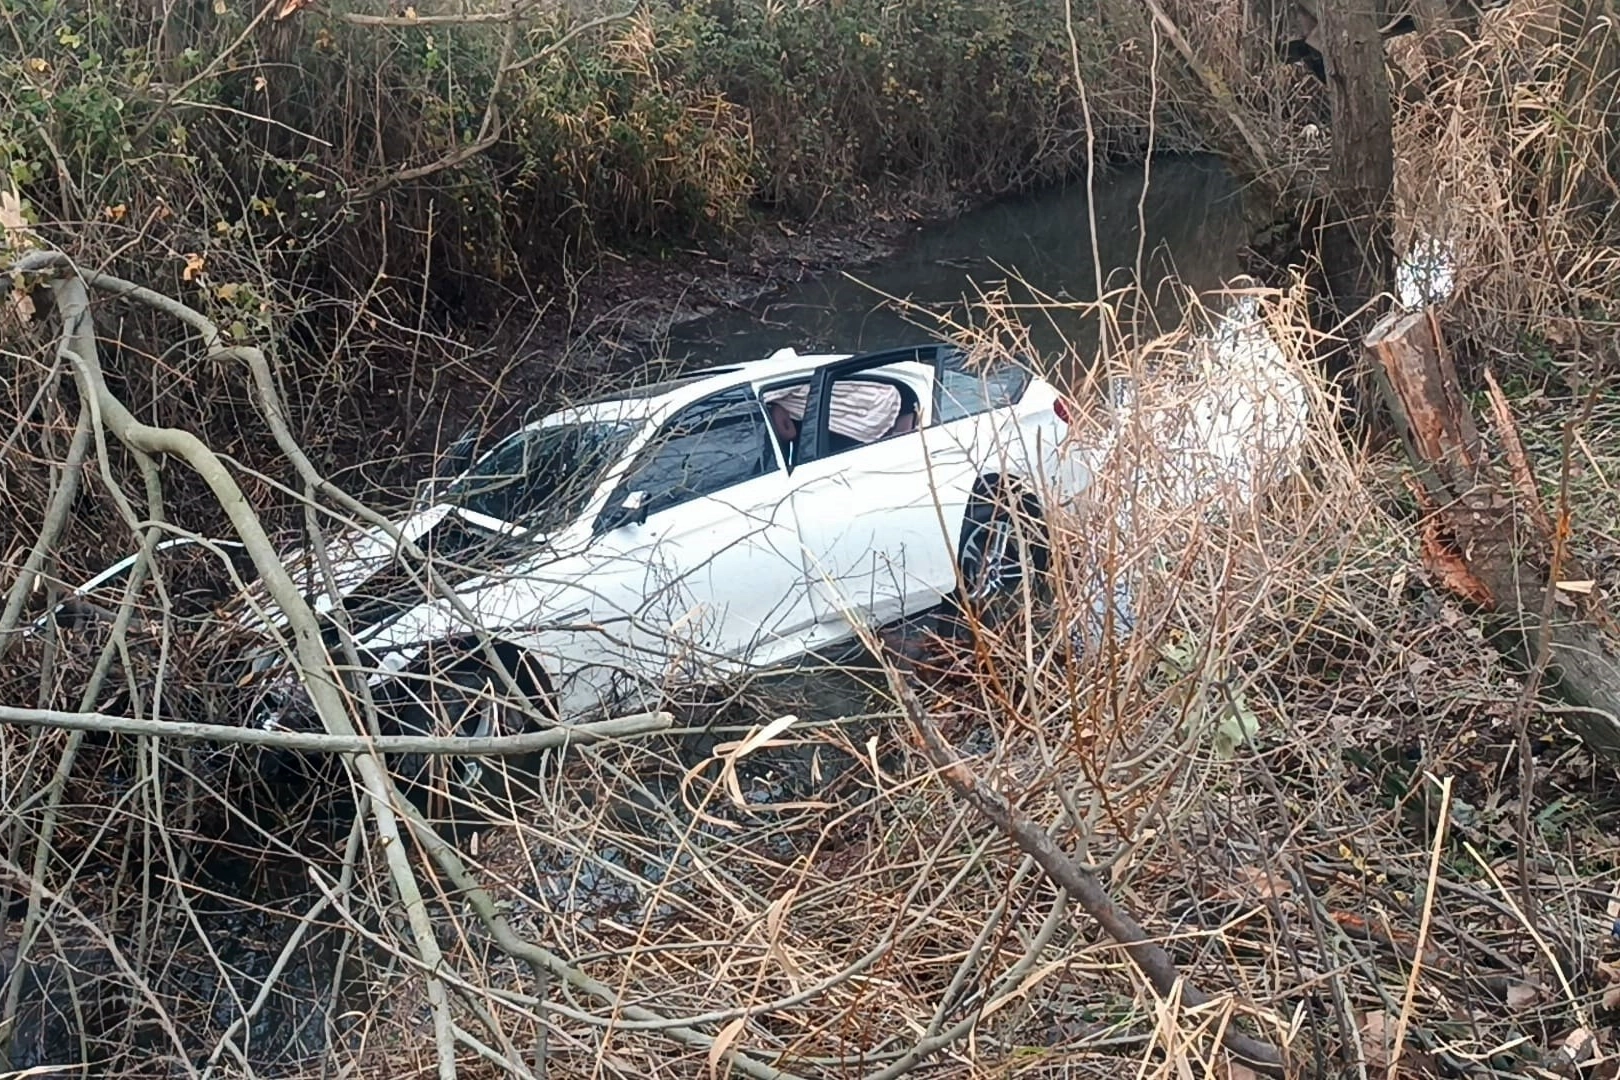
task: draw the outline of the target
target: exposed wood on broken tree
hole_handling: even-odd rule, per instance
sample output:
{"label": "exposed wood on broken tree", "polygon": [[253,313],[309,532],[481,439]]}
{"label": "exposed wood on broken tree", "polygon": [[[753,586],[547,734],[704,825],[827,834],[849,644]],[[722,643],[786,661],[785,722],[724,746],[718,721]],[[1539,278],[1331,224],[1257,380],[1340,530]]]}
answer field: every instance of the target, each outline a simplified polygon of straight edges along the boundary
{"label": "exposed wood on broken tree", "polygon": [[[1370,4],[1359,5],[1360,10],[1371,18],[1380,38],[1384,40],[1420,31],[1443,31],[1430,39],[1443,54],[1453,53],[1461,42],[1476,34],[1482,11],[1492,7],[1504,6],[1504,0],[1375,0]],[[1272,20],[1279,24],[1276,45],[1277,53],[1288,61],[1301,63],[1322,82],[1327,81],[1322,32],[1323,6],[1331,7],[1334,0],[1291,0],[1283,6],[1283,18]]]}
{"label": "exposed wood on broken tree", "polygon": [[1569,725],[1592,750],[1620,758],[1620,652],[1601,592],[1565,554],[1570,526],[1567,511],[1554,518],[1543,508],[1504,399],[1495,393],[1495,421],[1506,462],[1495,461],[1477,427],[1432,311],[1386,316],[1364,338],[1367,354],[1387,376],[1391,392],[1388,404],[1404,427],[1407,452],[1418,472],[1414,487],[1423,513],[1422,544],[1425,563],[1447,589],[1482,610],[1499,635],[1534,666],[1545,664],[1545,677],[1574,707],[1563,711]]}

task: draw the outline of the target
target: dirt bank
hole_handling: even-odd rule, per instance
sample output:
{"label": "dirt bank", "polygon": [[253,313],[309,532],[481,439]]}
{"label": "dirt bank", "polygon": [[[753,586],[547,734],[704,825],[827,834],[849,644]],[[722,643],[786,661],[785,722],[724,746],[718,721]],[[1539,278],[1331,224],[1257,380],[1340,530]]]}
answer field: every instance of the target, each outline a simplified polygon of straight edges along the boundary
{"label": "dirt bank", "polygon": [[594,266],[577,276],[571,301],[552,303],[517,341],[525,363],[547,371],[560,360],[592,376],[615,365],[666,335],[672,328],[726,308],[739,308],[792,284],[833,271],[867,266],[899,250],[914,233],[993,201],[988,196],[957,193],[924,196],[899,192],[867,199],[860,206],[805,222],[782,216],[764,216],[708,249],[677,249],[656,254],[604,252]]}

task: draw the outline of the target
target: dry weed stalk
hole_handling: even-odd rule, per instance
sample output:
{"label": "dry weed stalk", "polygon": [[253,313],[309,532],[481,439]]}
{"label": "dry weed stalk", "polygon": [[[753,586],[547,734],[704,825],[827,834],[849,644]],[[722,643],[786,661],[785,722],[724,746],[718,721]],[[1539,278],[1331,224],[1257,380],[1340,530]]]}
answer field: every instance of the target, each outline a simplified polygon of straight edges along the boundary
{"label": "dry weed stalk", "polygon": [[1594,5],[1563,0],[1527,0],[1491,13],[1481,24],[1477,38],[1461,42],[1445,33],[1400,40],[1392,49],[1392,59],[1423,92],[1396,112],[1398,246],[1421,252],[1428,242],[1448,248],[1458,286],[1446,310],[1448,330],[1465,332],[1464,347],[1490,357],[1508,357],[1515,368],[1546,361],[1578,381],[1596,379],[1595,355],[1620,323],[1613,299],[1620,291],[1620,227],[1611,208],[1620,195],[1620,29]]}

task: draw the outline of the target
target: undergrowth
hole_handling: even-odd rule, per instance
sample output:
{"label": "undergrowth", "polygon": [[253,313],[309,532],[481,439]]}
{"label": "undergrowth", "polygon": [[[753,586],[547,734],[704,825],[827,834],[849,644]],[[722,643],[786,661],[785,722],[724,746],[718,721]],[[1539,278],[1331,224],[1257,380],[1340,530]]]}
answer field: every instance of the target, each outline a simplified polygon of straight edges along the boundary
{"label": "undergrowth", "polygon": [[[1157,995],[1010,843],[961,804],[923,759],[879,674],[809,670],[809,695],[755,683],[675,736],[576,749],[542,761],[542,783],[463,849],[517,934],[557,950],[596,984],[539,981],[466,912],[467,891],[418,862],[443,944],[464,1073],[522,1075],[540,1029],[554,1075],[712,1075],[731,1048],[800,1076],[900,1077],[921,1063],[941,1075],[1244,1076],[1213,1048],[1228,1022],[1281,1045],[1309,1073],[1488,1076],[1608,1068],[1620,976],[1614,941],[1613,769],[1579,746],[1424,567],[1393,455],[1349,450],[1332,435],[1333,400],[1306,374],[1312,437],[1288,480],[1235,505],[1207,467],[1185,501],[1144,499],[1142,477],[1175,465],[1152,425],[1119,427],[1090,501],[1053,518],[1050,586],[986,624],[971,655],[916,650],[908,671],[936,722],[980,774],[1087,864],[1215,1002],[1195,1010]],[[683,245],[773,212],[808,215],[868,184],[936,181],[991,190],[1057,176],[1085,158],[1062,4],[702,4],[647,6],[495,81],[564,33],[562,14],[525,10],[521,28],[354,25],[340,6],[279,4],[259,12],[222,0],[147,19],[107,5],[43,3],[0,8],[19,51],[0,60],[0,144],[35,227],[7,241],[56,244],[205,306],[233,335],[263,342],[287,391],[295,434],[319,468],[355,489],[397,497],[452,394],[497,399],[517,382],[516,360],[423,316],[428,308],[539,294],[528,281],[605,245]],[[274,786],[252,755],[149,738],[89,737],[6,725],[0,736],[0,880],[14,911],[37,889],[39,940],[0,951],[19,998],[12,1065],[71,1062],[102,1075],[404,1075],[435,1068],[424,980],[372,837],[351,831],[343,785]],[[1426,36],[1391,47],[1416,89],[1397,106],[1401,243],[1422,232],[1453,245],[1458,286],[1439,309],[1472,379],[1499,368],[1549,504],[1559,496],[1565,424],[1595,395],[1569,471],[1579,553],[1612,588],[1617,479],[1611,348],[1617,280],[1614,27],[1577,5],[1527,4],[1487,16],[1471,44]],[[272,522],[296,536],[307,491],[290,490],[241,373],[115,302],[100,308],[110,382],[143,418],[201,431]],[[51,314],[7,305],[6,565],[20,565],[56,483],[81,404],[51,345]],[[1194,141],[1183,119],[1124,75],[1169,67],[1173,50],[1125,10],[1074,9],[1100,150]],[[1274,168],[1309,174],[1322,158],[1300,129],[1321,99],[1288,97],[1298,72],[1237,78],[1262,63],[1254,42],[1220,21],[1188,32],[1273,135]],[[1176,418],[1217,387],[1198,316],[1109,352],[1144,415]],[[75,516],[46,569],[70,581],[135,543],[105,484],[141,493],[133,462],[115,446],[93,453]],[[107,686],[204,684],[187,625],[156,603],[143,638],[118,653]],[[90,663],[18,649],[4,659],[4,704],[80,706]],[[1259,291],[1260,311],[1296,365],[1318,332],[1297,288]],[[221,519],[175,461],[163,465],[171,519],[212,533]],[[1018,345],[1022,313],[985,309],[976,325],[985,350]],[[478,143],[488,115],[498,138],[468,160],[404,183],[389,178]],[[1513,779],[1520,725],[1534,729],[1528,788]],[[743,753],[743,737],[791,711],[773,746]],[[1124,582],[1132,620],[1096,627]],[[1077,420],[1077,453],[1109,438]],[[680,1042],[680,1022],[723,1044]]]}
{"label": "undergrowth", "polygon": [[[422,19],[361,4],[177,4],[166,8],[157,34],[146,12],[55,0],[8,8],[0,159],[37,215],[63,224],[87,250],[111,251],[138,237],[125,258],[146,259],[153,281],[179,285],[187,252],[208,261],[251,250],[293,283],[341,292],[381,270],[407,279],[431,272],[432,290],[461,309],[490,306],[501,293],[479,282],[548,281],[599,246],[691,243],[739,226],[759,207],[783,207],[801,216],[846,205],[870,185],[921,183],[949,190],[1002,191],[1061,176],[1082,161],[1073,62],[1060,4],[1049,0],[883,4],[685,2],[647,5],[569,38],[594,12],[492,5],[479,12],[511,21],[456,23],[454,5],[404,8]],[[1081,24],[1081,70],[1104,102],[1120,93],[1103,31],[1089,19]],[[208,267],[209,281],[230,281],[223,267]],[[1121,126],[1106,113],[1097,122],[1105,132]]]}

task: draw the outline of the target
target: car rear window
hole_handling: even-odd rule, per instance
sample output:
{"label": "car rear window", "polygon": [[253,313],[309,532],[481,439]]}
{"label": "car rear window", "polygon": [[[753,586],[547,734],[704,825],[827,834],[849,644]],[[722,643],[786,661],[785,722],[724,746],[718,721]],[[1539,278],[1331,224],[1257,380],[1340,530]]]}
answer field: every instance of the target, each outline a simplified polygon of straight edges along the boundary
{"label": "car rear window", "polygon": [[940,379],[937,394],[936,423],[948,422],[1016,404],[1021,398],[1030,381],[1030,375],[1024,368],[1009,360],[1000,360],[987,364],[970,364],[967,354],[958,349],[949,349],[941,356]]}

